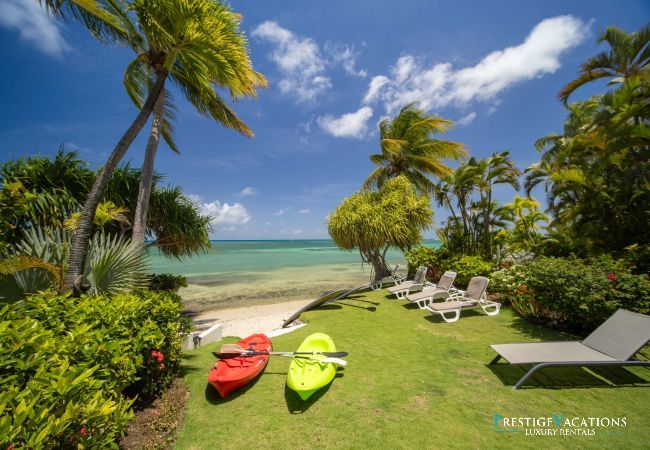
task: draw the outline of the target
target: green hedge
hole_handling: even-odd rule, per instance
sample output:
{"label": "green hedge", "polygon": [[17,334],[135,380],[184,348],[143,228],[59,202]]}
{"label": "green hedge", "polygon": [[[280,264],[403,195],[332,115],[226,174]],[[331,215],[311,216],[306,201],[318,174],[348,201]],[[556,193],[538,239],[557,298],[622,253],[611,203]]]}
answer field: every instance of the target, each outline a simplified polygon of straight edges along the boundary
{"label": "green hedge", "polygon": [[443,263],[443,267],[444,271],[452,271],[457,273],[454,285],[458,287],[466,287],[471,279],[476,276],[488,276],[492,271],[493,264],[485,260],[479,256],[463,255],[451,259]]}
{"label": "green hedge", "polygon": [[77,299],[60,296],[50,297],[36,296],[1,308],[0,337],[0,445],[34,448],[70,447],[85,448],[112,448],[131,420],[133,402],[151,398],[163,391],[179,372],[182,335],[189,331],[189,324],[180,317],[182,307],[179,297],[171,293],[144,292],[137,294],[121,294],[108,297],[84,297]]}
{"label": "green hedge", "polygon": [[412,280],[418,267],[425,266],[428,268],[427,274],[427,278],[433,281],[437,281],[443,273],[441,265],[446,256],[443,250],[424,246],[418,246],[407,252],[405,256],[408,266],[408,278]]}
{"label": "green hedge", "polygon": [[533,261],[495,272],[491,276],[491,291],[500,293],[505,301],[509,301],[516,312],[523,317],[557,328],[584,335],[596,328],[620,307],[645,314],[650,314],[650,280],[646,274],[635,274],[627,261],[614,259],[608,256],[602,256],[591,260],[585,260],[573,257],[565,258],[541,257]]}

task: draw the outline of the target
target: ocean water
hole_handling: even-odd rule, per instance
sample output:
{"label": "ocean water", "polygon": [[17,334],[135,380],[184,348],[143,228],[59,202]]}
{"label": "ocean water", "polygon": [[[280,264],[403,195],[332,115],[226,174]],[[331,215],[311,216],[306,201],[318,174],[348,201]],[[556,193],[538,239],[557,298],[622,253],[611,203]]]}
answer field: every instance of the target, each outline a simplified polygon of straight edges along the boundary
{"label": "ocean water", "polygon": [[[188,287],[179,291],[188,308],[196,311],[282,302],[312,298],[330,290],[356,286],[369,282],[370,268],[362,263],[358,252],[341,251],[331,240],[261,240],[257,241],[213,241],[210,252],[179,261],[163,258],[154,248],[150,253],[150,270],[155,273],[171,273],[188,277]],[[406,267],[404,255],[398,251],[389,251],[387,259],[391,265],[398,264],[402,267]],[[427,240],[422,244],[434,247],[440,246],[439,241]]]}

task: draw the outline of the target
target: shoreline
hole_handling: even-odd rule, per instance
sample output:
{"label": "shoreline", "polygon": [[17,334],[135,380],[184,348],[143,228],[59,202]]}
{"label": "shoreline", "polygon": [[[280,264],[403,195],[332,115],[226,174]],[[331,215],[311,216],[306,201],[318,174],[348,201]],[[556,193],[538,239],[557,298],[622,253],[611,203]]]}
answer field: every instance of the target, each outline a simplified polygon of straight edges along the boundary
{"label": "shoreline", "polygon": [[308,299],[306,300],[299,300],[287,301],[279,303],[265,304],[232,308],[215,309],[197,312],[190,317],[194,323],[209,322],[217,323],[223,325],[222,336],[236,336],[242,338],[255,333],[262,333],[267,334],[280,328],[283,322],[292,314],[314,299]]}

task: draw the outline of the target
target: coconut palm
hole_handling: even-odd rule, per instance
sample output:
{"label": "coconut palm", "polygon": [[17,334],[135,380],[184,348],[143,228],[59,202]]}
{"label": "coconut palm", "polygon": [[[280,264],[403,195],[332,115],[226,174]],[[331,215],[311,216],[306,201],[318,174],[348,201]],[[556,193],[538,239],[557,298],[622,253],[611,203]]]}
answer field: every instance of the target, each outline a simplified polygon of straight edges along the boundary
{"label": "coconut palm", "polygon": [[381,188],[387,180],[402,175],[411,182],[419,193],[426,194],[433,194],[435,186],[428,176],[439,178],[449,175],[452,171],[441,159],[459,160],[467,154],[463,144],[432,138],[436,134],[441,134],[451,128],[452,122],[441,118],[429,115],[412,103],[404,107],[395,118],[382,120],[379,125],[381,154],[371,154],[370,159],[377,167],[364,182],[363,189]]}
{"label": "coconut palm", "polygon": [[581,86],[598,79],[611,78],[610,84],[623,82],[634,77],[648,78],[650,74],[650,24],[646,24],[638,32],[628,33],[621,29],[613,26],[608,27],[597,40],[598,44],[605,42],[610,45],[610,51],[602,52],[590,58],[582,65],[578,77],[563,88],[558,95],[559,99],[566,105],[571,94]]}
{"label": "coconut palm", "polygon": [[521,171],[515,167],[514,162],[511,158],[508,150],[500,153],[494,153],[489,157],[476,162],[478,175],[478,185],[481,202],[485,206],[483,210],[483,235],[482,239],[483,247],[483,251],[485,255],[491,255],[491,215],[493,210],[492,193],[492,189],[495,184],[508,184],[516,190],[520,189],[519,178]]}
{"label": "coconut palm", "polygon": [[[70,289],[78,286],[81,281],[96,209],[104,189],[117,165],[137,135],[144,126],[164,90],[165,83],[169,78],[201,113],[236,128],[238,120],[215,91],[214,86],[226,88],[234,99],[255,94],[256,87],[266,85],[263,76],[252,70],[245,37],[239,28],[240,16],[232,12],[228,7],[213,0],[134,0],[127,8],[137,17],[137,30],[130,33],[132,47],[137,51],[141,50],[127,68],[124,83],[131,98],[140,108],[138,115],[117,144],[99,173],[82,209],[78,227],[73,237],[65,288]],[[147,42],[139,40],[137,36],[143,37]],[[119,12],[118,5],[113,8]]]}
{"label": "coconut palm", "polygon": [[[152,185],[155,158],[161,135],[174,152],[179,152],[173,138],[173,129],[171,123],[174,118],[174,105],[173,98],[169,90],[164,90],[153,109],[153,117],[148,141],[146,147],[133,228],[133,241],[140,244],[144,243],[149,201]],[[132,41],[137,43],[138,59],[145,64],[130,65],[125,78],[125,86],[129,95],[139,107],[143,102],[141,87],[153,83],[157,75],[155,63],[157,57],[164,49],[157,48],[157,43],[149,41],[147,35],[138,35]],[[202,113],[225,126],[249,137],[253,136],[252,130],[242,121],[236,115],[218,94],[211,94],[195,96],[186,93],[185,97]],[[247,79],[256,87],[264,87],[267,83],[261,75],[253,71],[249,58],[237,68],[238,73],[232,72],[230,80],[214,80],[220,86],[230,90],[230,95],[234,99],[247,95],[255,95],[254,89],[239,93],[231,88],[239,83],[236,77]],[[247,55],[246,42],[242,40],[224,40],[219,51],[224,54],[233,54]],[[184,80],[192,80],[191,74],[179,73]],[[203,90],[205,86],[200,85],[190,87],[195,91]],[[212,102],[206,110],[204,102],[206,98]],[[177,72],[187,69],[185,67],[178,67]]]}

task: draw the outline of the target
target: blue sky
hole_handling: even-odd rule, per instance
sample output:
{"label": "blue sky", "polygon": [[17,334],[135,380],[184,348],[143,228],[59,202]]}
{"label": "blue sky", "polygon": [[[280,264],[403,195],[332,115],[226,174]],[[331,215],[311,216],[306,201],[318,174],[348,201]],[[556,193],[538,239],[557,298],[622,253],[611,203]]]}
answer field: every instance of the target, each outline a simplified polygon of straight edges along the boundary
{"label": "blue sky", "polygon": [[[521,169],[538,159],[532,143],[549,132],[559,132],[565,115],[555,93],[573,78],[582,62],[600,50],[594,39],[608,24],[634,31],[650,18],[650,4],[643,1],[434,2],[420,1],[347,1],[311,2],[286,0],[270,2],[233,1],[233,9],[243,15],[243,27],[249,36],[254,67],[267,76],[271,86],[256,99],[239,102],[233,106],[256,133],[250,140],[201,117],[177,94],[176,138],[183,154],[175,156],[163,143],[157,157],[157,170],[165,174],[168,183],[181,185],[214,219],[215,239],[326,238],[326,216],[344,197],[356,191],[373,168],[367,156],[378,149],[376,123],[408,101],[418,100],[430,112],[458,122],[445,138],[465,143],[472,156],[483,157],[508,148]],[[0,55],[3,67],[0,85],[0,161],[36,154],[52,155],[62,143],[98,168],[137,112],[122,88],[122,74],[132,55],[125,49],[102,46],[74,22],[61,23],[48,17],[30,0],[4,0],[0,4]],[[146,132],[130,148],[125,160],[141,165]],[[578,100],[605,88],[599,85],[579,90]],[[497,198],[509,202],[514,191],[499,187]],[[443,210],[436,210],[437,225],[447,216]]]}

